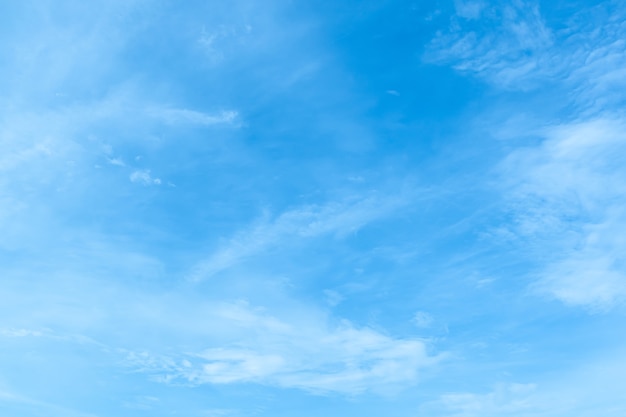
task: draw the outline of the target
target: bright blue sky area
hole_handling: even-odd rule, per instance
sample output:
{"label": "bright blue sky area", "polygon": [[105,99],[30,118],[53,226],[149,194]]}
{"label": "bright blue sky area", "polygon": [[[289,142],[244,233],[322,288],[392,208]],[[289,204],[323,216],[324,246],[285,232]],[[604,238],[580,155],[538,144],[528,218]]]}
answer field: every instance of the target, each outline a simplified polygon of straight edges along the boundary
{"label": "bright blue sky area", "polygon": [[623,417],[626,413],[626,333],[624,328],[626,291],[626,113],[626,8],[618,1],[266,1],[41,1],[3,1],[0,12],[0,413],[7,416],[85,417],[164,416],[206,417],[269,416],[512,416]]}

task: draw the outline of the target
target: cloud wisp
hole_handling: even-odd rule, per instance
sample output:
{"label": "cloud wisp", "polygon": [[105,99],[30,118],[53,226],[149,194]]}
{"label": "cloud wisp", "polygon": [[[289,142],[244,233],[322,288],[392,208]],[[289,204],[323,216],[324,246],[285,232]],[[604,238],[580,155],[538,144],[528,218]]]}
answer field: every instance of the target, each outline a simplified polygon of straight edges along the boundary
{"label": "cloud wisp", "polygon": [[[545,61],[553,41],[553,35],[544,22],[539,11],[538,4],[534,2],[515,2],[498,5],[486,5],[478,1],[459,1],[457,5],[457,14],[452,17],[449,32],[439,32],[427,47],[424,59],[428,62],[440,64],[450,64],[458,71],[477,76],[501,87],[509,89],[525,88],[531,84],[540,72],[551,70]],[[486,21],[492,23],[492,28],[486,32],[474,27],[477,21]]]}
{"label": "cloud wisp", "polygon": [[[457,13],[451,19],[449,29],[438,33],[427,46],[424,56],[426,62],[442,65],[450,65],[459,72],[477,77],[501,89],[529,91],[544,86],[557,83],[566,88],[565,94],[578,106],[578,116],[596,114],[608,106],[623,103],[624,71],[626,60],[624,52],[626,28],[623,23],[626,10],[616,2],[605,1],[569,17],[566,29],[555,30],[548,27],[541,13],[539,2],[532,0],[488,3],[477,1],[457,1]],[[600,28],[590,22],[610,16]],[[485,30],[483,25],[487,25],[490,29]]]}
{"label": "cloud wisp", "polygon": [[214,113],[207,113],[193,110],[185,109],[169,108],[165,107],[161,108],[148,109],[147,114],[170,125],[184,125],[184,124],[205,126],[222,125],[232,125],[238,120],[238,112],[231,110],[224,110]]}
{"label": "cloud wisp", "polygon": [[626,153],[626,139],[622,118],[612,119],[601,119],[563,125],[547,129],[545,141],[537,148],[521,149],[509,155],[503,165],[505,177],[511,182],[514,212],[516,216],[514,232],[532,241],[543,241],[544,254],[534,254],[548,261],[533,289],[550,295],[568,304],[585,306],[597,310],[604,310],[626,301],[626,277],[624,273],[626,242],[622,237],[626,231],[626,206],[624,178],[626,173],[620,161]]}
{"label": "cloud wisp", "polygon": [[190,280],[195,281],[201,281],[221,272],[248,258],[274,247],[284,247],[290,245],[294,242],[312,239],[324,236],[342,237],[355,232],[369,223],[390,215],[408,204],[410,199],[407,195],[382,195],[374,193],[354,199],[346,199],[345,201],[328,203],[324,205],[312,205],[300,207],[286,211],[272,220],[262,220],[247,230],[238,233],[206,259],[195,265],[190,274]]}
{"label": "cloud wisp", "polygon": [[443,357],[430,354],[426,342],[418,339],[396,339],[369,328],[359,328],[344,320],[332,326],[320,315],[308,315],[303,323],[302,318],[274,317],[245,303],[223,304],[213,312],[212,320],[228,322],[230,327],[241,333],[234,339],[238,341],[228,345],[208,348],[197,352],[180,352],[175,355],[162,355],[144,351],[127,353],[127,366],[149,375],[157,381],[170,384],[185,385],[256,383],[270,386],[300,389],[319,394],[340,394],[355,395],[367,392],[390,392],[416,382],[420,370],[434,366]]}
{"label": "cloud wisp", "polygon": [[[626,138],[623,134],[626,118],[619,108],[625,97],[620,86],[625,61],[623,36],[626,32],[622,17],[626,15],[626,9],[613,2],[601,2],[583,13],[597,17],[612,13],[599,31],[581,12],[568,17],[568,29],[548,29],[537,2],[529,1],[490,4],[466,1],[457,3],[457,13],[452,17],[449,31],[439,33],[428,46],[424,57],[428,62],[450,65],[458,71],[483,80],[503,92],[512,90],[537,92],[539,85],[564,94],[564,102],[555,104],[569,110],[567,118],[547,119],[560,109],[552,109],[542,116],[526,108],[519,110],[541,121],[516,123],[495,134],[498,139],[523,141],[519,138],[533,136],[540,144],[515,147],[502,161],[498,174],[499,188],[504,192],[508,214],[513,212],[512,223],[497,226],[524,242],[522,252],[528,254],[536,268],[532,292],[549,296],[572,306],[582,306],[592,311],[608,311],[626,300],[626,265],[624,241],[620,237],[626,226],[624,191],[625,172],[620,162],[626,154]],[[476,22],[489,23],[490,29],[481,30]]]}

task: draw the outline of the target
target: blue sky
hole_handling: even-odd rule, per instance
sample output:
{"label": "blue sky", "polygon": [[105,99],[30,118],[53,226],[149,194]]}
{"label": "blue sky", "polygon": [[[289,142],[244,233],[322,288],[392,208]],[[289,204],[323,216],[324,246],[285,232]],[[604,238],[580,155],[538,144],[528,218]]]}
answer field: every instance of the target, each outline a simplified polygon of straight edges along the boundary
{"label": "blue sky", "polygon": [[164,416],[206,417],[281,416],[519,417],[523,416],[620,417],[625,416],[626,354],[626,112],[626,7],[620,1],[275,1],[211,1],[119,0],[91,1],[3,1],[0,13],[0,411],[7,416],[85,417]]}

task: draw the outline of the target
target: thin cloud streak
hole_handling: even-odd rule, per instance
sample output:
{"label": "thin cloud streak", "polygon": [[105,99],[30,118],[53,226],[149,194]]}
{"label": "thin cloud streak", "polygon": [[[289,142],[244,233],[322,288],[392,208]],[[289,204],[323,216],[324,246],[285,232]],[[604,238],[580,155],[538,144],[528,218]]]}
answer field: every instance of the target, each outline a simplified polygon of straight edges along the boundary
{"label": "thin cloud streak", "polygon": [[248,230],[239,233],[230,239],[228,243],[219,248],[206,260],[200,262],[193,267],[190,277],[191,281],[201,281],[221,272],[245,260],[270,248],[287,246],[296,241],[314,239],[322,236],[333,235],[340,238],[356,231],[370,223],[394,214],[398,210],[410,204],[410,197],[406,195],[388,195],[374,194],[356,199],[316,206],[305,206],[286,211],[273,220],[264,220],[253,226]]}

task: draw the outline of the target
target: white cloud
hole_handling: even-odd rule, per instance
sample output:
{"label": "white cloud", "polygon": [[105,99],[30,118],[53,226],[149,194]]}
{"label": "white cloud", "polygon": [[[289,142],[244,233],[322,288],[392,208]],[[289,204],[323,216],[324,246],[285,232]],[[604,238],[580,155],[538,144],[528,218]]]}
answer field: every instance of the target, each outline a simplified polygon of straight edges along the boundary
{"label": "white cloud", "polygon": [[225,60],[229,55],[246,41],[252,31],[252,26],[246,24],[241,25],[219,25],[209,30],[204,26],[197,40],[197,43],[211,64],[218,64]]}
{"label": "white cloud", "polygon": [[420,328],[427,328],[431,326],[434,320],[432,316],[428,313],[423,311],[419,311],[417,312],[416,312],[412,320],[415,325]]}
{"label": "white cloud", "polygon": [[160,399],[156,397],[150,396],[138,396],[129,401],[124,402],[123,405],[126,408],[140,410],[152,410],[160,406]]}
{"label": "white cloud", "polygon": [[583,359],[574,363],[570,370],[558,372],[553,371],[543,374],[534,374],[535,383],[497,383],[491,391],[452,392],[441,395],[438,400],[424,404],[421,409],[422,414],[451,417],[533,417],[537,416],[554,417],[594,417],[598,416],[615,417],[623,417],[626,407],[622,394],[625,380],[625,351],[603,351],[597,356],[587,356]]}
{"label": "white cloud", "polygon": [[477,19],[481,16],[481,11],[485,8],[485,4],[481,1],[471,0],[455,0],[455,6],[456,14],[461,17],[468,19]]}
{"label": "white cloud", "polygon": [[191,273],[191,280],[202,280],[227,269],[245,259],[272,247],[282,246],[298,239],[310,239],[326,235],[335,235],[340,237],[356,231],[371,222],[389,215],[408,203],[406,195],[390,196],[372,194],[363,198],[322,205],[313,205],[300,207],[284,212],[273,220],[265,220],[258,223],[249,229],[239,233],[226,244],[219,248],[207,259],[196,264]]}
{"label": "white cloud", "polygon": [[626,275],[623,270],[616,265],[617,261],[610,256],[606,256],[601,253],[585,253],[585,251],[577,251],[562,260],[550,265],[542,272],[540,280],[532,287],[537,291],[548,294],[568,304],[586,306],[594,310],[606,310],[626,300]]}
{"label": "white cloud", "polygon": [[125,167],[126,165],[121,158],[108,158],[108,162],[112,165],[120,166],[121,167]]}
{"label": "white cloud", "polygon": [[443,64],[450,64],[459,71],[477,76],[505,88],[524,89],[531,85],[538,74],[542,76],[552,68],[543,61],[549,60],[549,56],[546,52],[552,44],[552,34],[543,21],[536,2],[519,2],[507,3],[501,6],[492,6],[485,10],[481,3],[475,2],[457,1],[457,16],[472,20],[482,17],[495,29],[483,31],[465,29],[465,24],[454,15],[448,33],[441,32],[428,44],[424,58],[428,62]]}
{"label": "white cloud", "polygon": [[[112,369],[116,370],[122,360],[130,370],[166,384],[189,386],[208,384],[227,384],[250,383],[275,387],[294,388],[314,393],[355,395],[366,392],[387,393],[405,388],[418,382],[420,371],[434,368],[444,356],[423,340],[389,335],[378,329],[361,326],[332,317],[327,310],[294,299],[286,294],[261,297],[263,304],[240,301],[225,302],[223,294],[218,293],[209,298],[195,286],[189,291],[138,292],[144,283],[136,283],[136,273],[127,269],[100,271],[101,278],[94,277],[101,262],[83,264],[72,273],[54,273],[50,282],[50,272],[46,270],[46,278],[34,279],[27,294],[22,292],[19,277],[14,277],[4,285],[2,296],[6,300],[14,300],[7,306],[13,314],[5,318],[13,327],[6,330],[8,337],[27,337],[33,332],[20,329],[44,328],[52,330],[42,335],[49,341],[78,344],[89,355],[105,355]],[[119,262],[116,251],[104,257],[109,262]],[[128,248],[112,248],[122,255]],[[19,327],[16,323],[28,323],[28,327]]]}
{"label": "white cloud", "polygon": [[[524,241],[523,251],[531,255],[537,266],[536,281],[532,286],[533,291],[558,299],[569,305],[579,305],[595,311],[610,309],[626,300],[626,244],[619,236],[626,234],[626,181],[622,160],[626,157],[626,115],[615,110],[624,102],[622,69],[626,66],[623,40],[626,30],[623,21],[626,9],[615,4],[607,14],[610,3],[605,2],[571,17],[568,29],[551,32],[545,26],[535,3],[518,3],[482,9],[481,19],[496,19],[502,23],[498,30],[482,32],[466,30],[466,23],[456,19],[449,33],[441,33],[430,44],[426,57],[434,62],[451,64],[460,71],[470,73],[505,88],[524,89],[547,82],[566,88],[567,102],[574,114],[568,121],[544,122],[548,127],[537,127],[536,121],[523,117],[511,126],[501,126],[506,132],[496,132],[495,136],[509,140],[522,136],[541,140],[540,145],[518,148],[509,155],[502,165],[501,177],[509,199],[513,222],[496,232],[501,236]],[[590,15],[603,21],[601,28],[591,23]]]}
{"label": "white cloud", "polygon": [[12,329],[0,329],[0,336],[12,338],[27,337],[38,337],[43,335],[43,332],[35,330],[25,329]]}
{"label": "white cloud", "polygon": [[[463,73],[475,76],[503,88],[517,90],[526,90],[556,81],[567,85],[567,95],[583,110],[595,113],[608,104],[622,103],[625,81],[626,55],[624,51],[626,28],[623,24],[626,8],[610,2],[603,2],[593,7],[586,8],[563,22],[566,29],[552,30],[544,23],[537,1],[504,2],[499,4],[481,7],[478,2],[457,1],[457,16],[452,17],[449,31],[437,33],[427,47],[424,58],[427,62],[448,65]],[[475,24],[458,18],[480,19],[494,29],[485,29],[486,24],[477,29]]]}
{"label": "white cloud", "polygon": [[505,383],[507,384],[498,384],[493,391],[486,393],[451,393],[445,394],[440,397],[439,401],[433,404],[428,404],[426,408],[440,408],[446,410],[446,415],[456,417],[501,416],[506,415],[517,416],[521,414],[525,415],[535,407],[531,400],[531,396],[537,387],[533,384]]}
{"label": "white cloud", "polygon": [[585,306],[597,310],[607,309],[626,300],[626,237],[626,170],[622,162],[626,156],[626,124],[617,118],[566,124],[544,130],[546,140],[538,147],[518,150],[509,155],[503,166],[503,174],[510,189],[515,220],[512,230],[537,247],[535,255],[545,260],[534,290],[550,295],[568,304]]}
{"label": "white cloud", "polygon": [[237,342],[231,345],[213,347],[194,353],[182,353],[176,356],[153,354],[146,352],[131,352],[127,358],[128,365],[151,375],[154,379],[164,383],[197,385],[204,384],[225,384],[249,382],[280,387],[296,388],[317,393],[357,394],[368,391],[387,392],[415,383],[420,369],[435,365],[440,358],[428,354],[425,342],[413,339],[395,339],[369,328],[358,328],[346,321],[333,325],[313,316],[302,318],[287,316],[282,319],[270,316],[245,304],[223,305],[214,319],[231,320],[231,325],[243,332]]}
{"label": "white cloud", "polygon": [[160,185],[162,181],[158,178],[153,178],[150,173],[150,170],[136,170],[131,173],[129,177],[131,182],[136,183],[143,185]]}
{"label": "white cloud", "polygon": [[149,109],[148,113],[150,116],[155,117],[169,124],[192,124],[208,126],[223,124],[232,124],[238,119],[238,112],[231,110],[223,110],[216,113],[206,113],[188,109],[166,108],[157,108]]}

